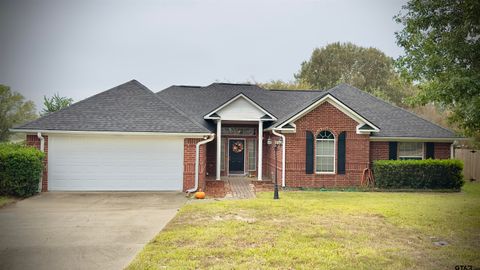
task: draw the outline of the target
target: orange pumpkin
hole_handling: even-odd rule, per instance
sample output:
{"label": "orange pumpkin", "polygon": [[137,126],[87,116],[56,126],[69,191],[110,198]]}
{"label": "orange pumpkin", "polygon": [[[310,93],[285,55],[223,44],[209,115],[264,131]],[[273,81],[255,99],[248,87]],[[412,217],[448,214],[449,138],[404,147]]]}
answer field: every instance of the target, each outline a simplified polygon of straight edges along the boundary
{"label": "orange pumpkin", "polygon": [[206,195],[205,196],[205,192],[201,191],[201,188],[199,191],[195,193],[195,198],[198,199],[204,199]]}

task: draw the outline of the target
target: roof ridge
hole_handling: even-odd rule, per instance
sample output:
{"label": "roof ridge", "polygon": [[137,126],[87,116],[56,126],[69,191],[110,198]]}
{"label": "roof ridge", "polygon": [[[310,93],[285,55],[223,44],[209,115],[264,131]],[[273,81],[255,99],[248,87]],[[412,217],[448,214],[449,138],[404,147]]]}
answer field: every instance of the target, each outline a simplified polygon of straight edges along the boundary
{"label": "roof ridge", "polygon": [[158,96],[154,94],[155,97],[166,104],[168,106],[176,111],[187,119],[198,127],[199,127],[210,132],[207,128],[192,118],[183,111],[171,105],[165,100],[159,96]]}
{"label": "roof ridge", "polygon": [[345,83],[342,83],[328,90],[328,91],[333,90],[339,86],[342,85],[346,85],[359,92],[362,94],[365,94],[383,103],[391,106],[406,112],[420,119],[436,126],[440,128],[453,133],[456,134],[454,131],[439,125],[416,114],[410,111],[398,106],[394,104],[392,104],[373,95],[372,94]]}
{"label": "roof ridge", "polygon": [[50,118],[55,115],[68,109],[70,109],[84,103],[85,102],[93,98],[110,91],[115,90],[115,89],[130,83],[134,83],[139,84],[143,86],[141,83],[134,79],[131,80],[106,90],[98,93],[86,98],[76,102],[67,107],[61,109],[57,111],[49,113],[31,121],[12,127],[14,129],[21,127],[28,124],[36,123],[37,121],[46,119]]}
{"label": "roof ridge", "polygon": [[302,93],[315,92],[325,92],[329,90],[312,89],[268,89],[260,87],[263,89],[271,91],[282,92],[298,92]]}
{"label": "roof ridge", "polygon": [[292,117],[296,115],[309,106],[309,105],[313,104],[322,98],[329,93],[328,89],[327,91],[320,91],[325,94],[321,95],[317,95],[303,103],[298,107],[300,108],[293,113],[290,113],[288,116],[283,119],[282,118],[282,122],[277,121],[271,126],[275,128],[284,123]]}
{"label": "roof ridge", "polygon": [[257,84],[243,83],[231,83],[219,82],[215,82],[211,84],[208,86],[215,85],[229,85],[246,86],[258,86]]}
{"label": "roof ridge", "polygon": [[157,99],[180,114],[184,117],[189,121],[196,125],[196,126],[201,128],[210,132],[208,129],[207,129],[202,125],[187,115],[186,113],[179,109],[171,105],[166,101],[155,93],[149,89],[149,88],[137,81],[134,82],[137,82],[139,86],[148,92],[152,95]]}
{"label": "roof ridge", "polygon": [[203,88],[203,86],[189,85],[171,85],[170,87],[174,86],[173,87],[189,88]]}

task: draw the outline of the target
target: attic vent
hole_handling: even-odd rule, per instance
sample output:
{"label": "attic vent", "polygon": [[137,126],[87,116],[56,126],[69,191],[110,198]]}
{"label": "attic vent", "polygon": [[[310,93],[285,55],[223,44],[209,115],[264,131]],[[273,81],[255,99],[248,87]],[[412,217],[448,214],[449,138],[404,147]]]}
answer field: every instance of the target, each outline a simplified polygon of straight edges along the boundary
{"label": "attic vent", "polygon": [[365,124],[358,129],[360,130],[374,130],[374,128],[373,128],[367,124]]}

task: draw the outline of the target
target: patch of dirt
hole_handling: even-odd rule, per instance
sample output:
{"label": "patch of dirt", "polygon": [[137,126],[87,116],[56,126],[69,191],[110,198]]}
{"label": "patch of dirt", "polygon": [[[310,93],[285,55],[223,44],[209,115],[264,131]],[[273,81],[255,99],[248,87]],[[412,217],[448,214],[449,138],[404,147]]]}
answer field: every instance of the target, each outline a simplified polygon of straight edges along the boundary
{"label": "patch of dirt", "polygon": [[228,215],[218,216],[220,215],[214,216],[211,218],[215,221],[218,221],[235,220],[242,221],[248,223],[252,223],[256,222],[256,218],[246,217],[234,214],[226,214]]}

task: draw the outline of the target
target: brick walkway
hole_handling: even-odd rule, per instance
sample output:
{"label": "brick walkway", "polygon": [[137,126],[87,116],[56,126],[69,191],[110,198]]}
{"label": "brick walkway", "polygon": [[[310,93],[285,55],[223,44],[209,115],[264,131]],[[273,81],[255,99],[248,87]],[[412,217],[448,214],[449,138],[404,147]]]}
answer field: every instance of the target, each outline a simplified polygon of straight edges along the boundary
{"label": "brick walkway", "polygon": [[242,199],[255,198],[256,196],[255,197],[254,185],[252,184],[251,183],[249,179],[244,177],[226,177],[224,180],[228,181],[230,187],[230,191],[227,193],[226,198],[235,198]]}

